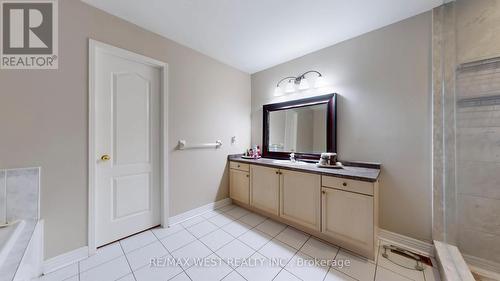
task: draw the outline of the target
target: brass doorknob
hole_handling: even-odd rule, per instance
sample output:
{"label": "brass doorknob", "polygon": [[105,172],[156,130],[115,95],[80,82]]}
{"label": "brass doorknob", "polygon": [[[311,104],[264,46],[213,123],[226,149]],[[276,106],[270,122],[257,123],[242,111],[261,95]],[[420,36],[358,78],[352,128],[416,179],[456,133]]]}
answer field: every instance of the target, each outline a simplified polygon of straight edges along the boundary
{"label": "brass doorknob", "polygon": [[111,157],[109,155],[105,154],[106,155],[102,155],[101,158],[102,161],[107,161],[111,159]]}

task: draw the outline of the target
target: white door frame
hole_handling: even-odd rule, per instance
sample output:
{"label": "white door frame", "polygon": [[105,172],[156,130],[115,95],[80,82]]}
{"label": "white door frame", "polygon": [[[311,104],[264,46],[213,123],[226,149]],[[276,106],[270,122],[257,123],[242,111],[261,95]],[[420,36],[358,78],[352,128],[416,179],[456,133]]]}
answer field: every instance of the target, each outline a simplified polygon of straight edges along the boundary
{"label": "white door frame", "polygon": [[88,195],[89,199],[88,204],[88,245],[89,255],[93,255],[96,251],[96,244],[95,240],[96,228],[96,212],[95,208],[96,196],[96,178],[95,161],[96,157],[95,146],[96,142],[95,135],[96,124],[95,115],[96,88],[95,87],[95,69],[97,65],[95,61],[97,49],[129,60],[147,64],[161,70],[161,79],[160,96],[161,104],[160,112],[161,116],[160,133],[160,149],[161,153],[160,162],[160,192],[161,196],[160,211],[161,227],[168,227],[169,207],[168,168],[168,64],[164,62],[100,42],[89,38],[89,67],[88,71],[89,87],[89,127],[88,168]]}

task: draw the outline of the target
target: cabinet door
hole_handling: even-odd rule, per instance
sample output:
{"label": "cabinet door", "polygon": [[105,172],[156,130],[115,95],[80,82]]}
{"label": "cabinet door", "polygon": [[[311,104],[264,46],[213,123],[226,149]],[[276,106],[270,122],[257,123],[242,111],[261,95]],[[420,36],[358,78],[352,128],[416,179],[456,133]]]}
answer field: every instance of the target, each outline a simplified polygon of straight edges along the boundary
{"label": "cabinet door", "polygon": [[321,180],[320,175],[283,170],[281,170],[280,203],[280,216],[308,228],[318,231],[320,231],[321,191]]}
{"label": "cabinet door", "polygon": [[262,167],[264,166],[251,165],[250,172],[251,170],[251,193],[250,204],[254,207],[273,214],[278,215],[279,213],[279,170],[274,168]]}
{"label": "cabinet door", "polygon": [[249,205],[249,190],[250,188],[249,173],[241,170],[230,169],[230,197],[235,200]]}
{"label": "cabinet door", "polygon": [[374,207],[373,197],[356,193],[322,187],[322,232],[355,248],[360,249],[365,249],[369,251],[373,250],[374,236],[374,216],[373,205]]}

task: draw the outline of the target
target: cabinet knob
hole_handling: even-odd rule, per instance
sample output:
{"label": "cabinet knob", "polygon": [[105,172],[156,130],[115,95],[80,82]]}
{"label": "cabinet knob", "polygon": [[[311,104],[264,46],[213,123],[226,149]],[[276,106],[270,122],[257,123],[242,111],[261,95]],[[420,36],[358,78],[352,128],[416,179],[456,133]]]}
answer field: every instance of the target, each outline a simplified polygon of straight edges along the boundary
{"label": "cabinet knob", "polygon": [[325,192],[323,189],[322,194],[326,194],[326,190]]}
{"label": "cabinet knob", "polygon": [[347,183],[345,182],[344,181],[342,185],[344,186],[347,186]]}
{"label": "cabinet knob", "polygon": [[247,173],[246,177],[249,178],[249,175]]}
{"label": "cabinet knob", "polygon": [[279,171],[274,172],[277,174],[279,174]]}
{"label": "cabinet knob", "polygon": [[237,167],[240,168],[240,164],[238,164]]}

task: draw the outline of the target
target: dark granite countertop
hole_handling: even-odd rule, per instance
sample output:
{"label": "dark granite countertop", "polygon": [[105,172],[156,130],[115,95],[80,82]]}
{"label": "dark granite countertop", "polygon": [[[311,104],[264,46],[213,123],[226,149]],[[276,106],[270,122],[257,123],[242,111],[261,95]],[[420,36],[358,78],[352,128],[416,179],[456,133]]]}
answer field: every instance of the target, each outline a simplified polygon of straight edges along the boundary
{"label": "dark granite countertop", "polygon": [[315,163],[309,163],[300,165],[289,163],[275,163],[276,159],[265,158],[255,159],[244,159],[240,153],[236,155],[229,155],[228,160],[237,162],[273,167],[278,168],[312,173],[324,175],[357,180],[369,182],[373,182],[377,181],[380,174],[381,165],[376,163],[352,162],[342,162],[345,168],[341,169],[334,169],[317,167]]}

